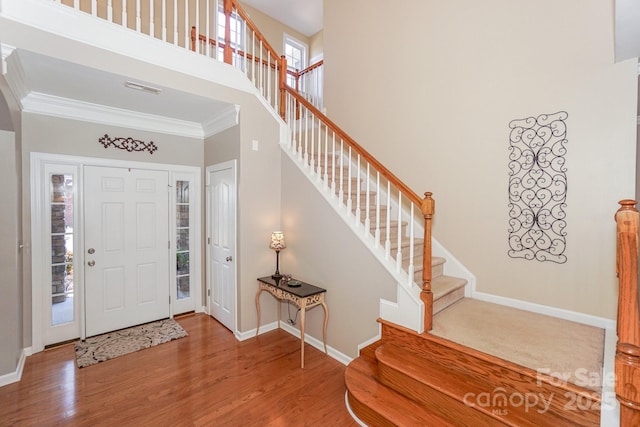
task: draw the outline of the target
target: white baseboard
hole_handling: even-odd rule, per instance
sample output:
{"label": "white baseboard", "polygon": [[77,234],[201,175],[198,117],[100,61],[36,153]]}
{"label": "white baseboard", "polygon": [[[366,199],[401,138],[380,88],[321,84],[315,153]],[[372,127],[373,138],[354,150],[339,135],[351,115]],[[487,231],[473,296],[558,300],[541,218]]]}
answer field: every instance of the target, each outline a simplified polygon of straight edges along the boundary
{"label": "white baseboard", "polygon": [[586,314],[558,308],[494,295],[478,292],[473,292],[471,298],[483,301],[497,304],[532,312],[588,325],[605,329],[611,329],[616,330],[616,322],[613,320]]}
{"label": "white baseboard", "polygon": [[[354,359],[350,357],[332,347],[327,344],[327,352],[329,356],[340,362],[346,366]],[[306,343],[323,352],[324,352],[324,346],[322,341],[315,338],[305,333],[305,343]],[[280,321],[280,328],[298,338],[300,337],[300,330],[291,326],[285,322]]]}
{"label": "white baseboard", "polygon": [[[243,341],[252,338],[256,337],[256,328],[243,332],[236,331],[234,334],[238,341]],[[260,335],[278,329],[278,323],[279,322],[275,321],[268,324],[261,325],[259,329]]]}
{"label": "white baseboard", "polygon": [[620,426],[620,405],[616,397],[615,388],[615,368],[614,370],[617,336],[615,329],[605,329],[605,347],[604,351],[602,391],[601,416],[600,426]]}
{"label": "white baseboard", "polygon": [[22,350],[17,366],[15,371],[10,373],[6,374],[0,376],[0,387],[13,383],[20,381],[23,371],[26,360],[26,358],[32,354],[30,346]]}
{"label": "white baseboard", "polygon": [[[377,335],[365,341],[357,346],[358,352],[359,356],[361,351],[361,350],[366,347],[381,339],[381,331],[379,331]],[[379,323],[379,329],[381,329],[381,325]]]}

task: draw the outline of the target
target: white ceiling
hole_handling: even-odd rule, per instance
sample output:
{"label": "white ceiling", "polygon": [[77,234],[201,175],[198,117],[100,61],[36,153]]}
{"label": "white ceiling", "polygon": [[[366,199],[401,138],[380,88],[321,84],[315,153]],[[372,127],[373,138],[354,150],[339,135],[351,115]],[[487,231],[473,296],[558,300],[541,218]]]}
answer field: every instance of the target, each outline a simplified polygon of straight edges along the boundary
{"label": "white ceiling", "polygon": [[[132,80],[124,76],[115,74],[23,50],[13,51],[8,59],[10,70],[21,70],[20,74],[8,72],[7,79],[14,79],[14,91],[18,92],[23,107],[26,111],[35,103],[59,104],[63,108],[73,108],[109,112],[121,117],[128,115],[138,120],[154,123],[170,122],[174,126],[182,126],[190,129],[190,133],[206,132],[206,125],[235,108],[230,104],[137,80]],[[144,84],[162,90],[158,95],[124,87],[127,81]]]}
{"label": "white ceiling", "polygon": [[323,28],[323,0],[242,0],[243,3],[252,7],[281,22],[303,34],[309,37],[315,34]]}

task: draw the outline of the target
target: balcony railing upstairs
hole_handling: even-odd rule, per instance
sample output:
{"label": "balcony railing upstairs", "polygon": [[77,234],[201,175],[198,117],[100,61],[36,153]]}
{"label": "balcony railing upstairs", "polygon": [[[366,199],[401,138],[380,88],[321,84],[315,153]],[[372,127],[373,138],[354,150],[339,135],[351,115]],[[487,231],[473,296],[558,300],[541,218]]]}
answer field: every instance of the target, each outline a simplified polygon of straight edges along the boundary
{"label": "balcony railing upstairs", "polygon": [[323,63],[316,64],[308,69],[294,73],[299,92],[287,85],[287,61],[275,51],[236,0],[52,0],[141,33],[230,64],[243,72],[267,102],[289,126],[291,142],[287,149],[302,162],[311,175],[349,217],[354,226],[379,254],[389,269],[403,285],[410,288],[417,282],[421,290],[420,297],[425,306],[424,331],[430,330],[432,323],[433,296],[431,288],[431,230],[435,204],[430,192],[422,199],[320,111],[322,107],[321,87]]}
{"label": "balcony railing upstairs", "polygon": [[320,60],[301,71],[294,71],[288,70],[287,74],[294,79],[295,83],[294,85],[288,84],[292,88],[319,110],[322,111],[323,107],[324,61]]}
{"label": "balcony railing upstairs", "polygon": [[640,426],[640,396],[638,392],[638,383],[640,379],[640,312],[638,283],[639,241],[639,234],[640,215],[635,206],[637,201],[631,200],[621,200],[621,206],[615,216],[617,227],[617,239],[616,266],[619,283],[619,293],[617,327],[618,342],[616,346],[615,367],[616,382],[615,387],[617,399],[620,403],[620,427]]}

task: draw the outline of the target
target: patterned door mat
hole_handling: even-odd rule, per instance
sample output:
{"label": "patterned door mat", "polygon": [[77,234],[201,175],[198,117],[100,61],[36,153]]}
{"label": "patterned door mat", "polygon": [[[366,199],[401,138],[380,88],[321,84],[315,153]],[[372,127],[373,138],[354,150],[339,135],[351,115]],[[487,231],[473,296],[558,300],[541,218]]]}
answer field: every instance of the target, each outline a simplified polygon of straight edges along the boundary
{"label": "patterned door mat", "polygon": [[85,367],[160,344],[184,337],[188,335],[184,329],[173,319],[165,319],[88,338],[84,342],[80,340],[75,342],[75,348],[77,364],[79,368]]}

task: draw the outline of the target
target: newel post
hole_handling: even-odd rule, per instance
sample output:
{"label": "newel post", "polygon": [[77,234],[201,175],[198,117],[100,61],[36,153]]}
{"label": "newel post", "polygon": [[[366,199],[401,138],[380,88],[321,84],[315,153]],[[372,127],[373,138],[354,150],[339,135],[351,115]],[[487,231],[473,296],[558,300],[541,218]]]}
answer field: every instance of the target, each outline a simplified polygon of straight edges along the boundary
{"label": "newel post", "polygon": [[286,121],[286,90],[285,92],[287,73],[287,61],[285,55],[281,55],[280,61],[279,76],[280,101],[279,112],[280,116]]}
{"label": "newel post", "polygon": [[638,238],[640,215],[635,206],[637,201],[631,200],[623,200],[619,202],[621,206],[615,216],[617,224],[617,239],[616,266],[619,283],[618,317],[617,322],[618,341],[616,345],[615,368],[616,383],[615,388],[617,398],[620,403],[620,427],[640,426],[640,318],[638,298],[638,257],[639,253]]}
{"label": "newel post", "polygon": [[432,329],[433,315],[433,295],[431,287],[432,273],[432,222],[435,211],[435,201],[432,197],[432,192],[425,192],[425,198],[422,200],[421,209],[425,221],[424,230],[424,246],[422,288],[420,295],[425,307],[424,320],[424,329],[426,333]]}
{"label": "newel post", "polygon": [[224,62],[228,64],[232,64],[232,57],[231,34],[231,16],[233,9],[233,0],[224,0],[225,27],[225,33],[224,37],[225,41],[224,48]]}

